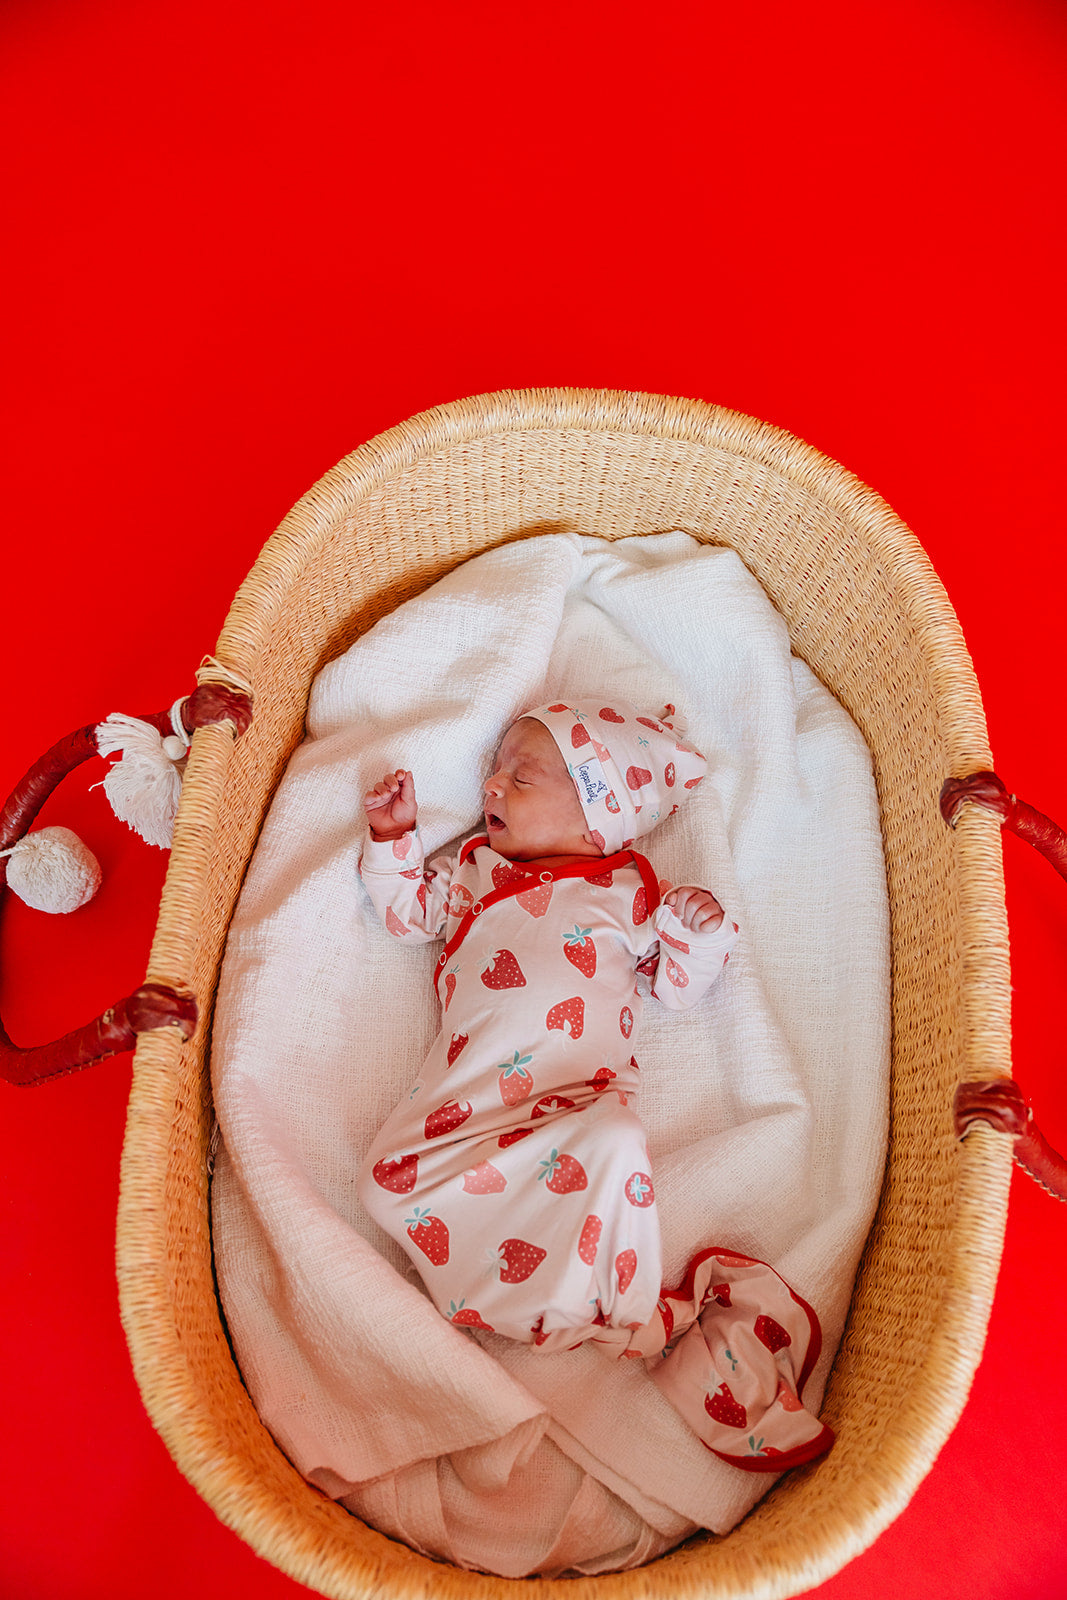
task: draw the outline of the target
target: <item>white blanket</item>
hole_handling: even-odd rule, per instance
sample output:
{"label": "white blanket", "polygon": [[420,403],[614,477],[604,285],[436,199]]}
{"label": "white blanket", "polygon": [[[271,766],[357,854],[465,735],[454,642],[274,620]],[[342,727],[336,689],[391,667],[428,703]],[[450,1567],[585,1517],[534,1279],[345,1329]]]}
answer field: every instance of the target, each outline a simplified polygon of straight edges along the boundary
{"label": "white blanket", "polygon": [[561,534],[514,542],[469,562],[385,619],[319,675],[310,698],[307,739],[292,758],[260,837],[229,935],[214,1023],[213,1079],[222,1139],[212,1197],[220,1292],[241,1371],[262,1417],[296,1467],[379,1529],[445,1559],[510,1575],[600,1570],[645,1561],[701,1526],[726,1532],[768,1487],[716,1459],[692,1436],[637,1362],[612,1363],[588,1347],[554,1356],[488,1336],[482,1345],[440,1317],[411,1277],[403,1254],[360,1210],[353,1181],[364,1150],[419,1066],[438,1025],[430,981],[437,945],[407,949],[379,926],[355,871],[362,833],[360,795],[389,768],[413,769],[428,852],[479,827],[481,782],[503,730],[526,705],[598,692],[680,710],[710,772],[687,806],[644,841],[661,876],[711,887],[743,932],[727,973],[701,1006],[682,1016],[647,1007],[638,1051],[669,1283],[698,1248],[715,1243],[770,1261],[820,1314],[826,1344],[804,1399],[816,1412],[882,1177],[888,1089],[888,916],[876,799],[868,752],[851,719],[790,650],[785,624],[734,553],[674,532],[615,541]]}

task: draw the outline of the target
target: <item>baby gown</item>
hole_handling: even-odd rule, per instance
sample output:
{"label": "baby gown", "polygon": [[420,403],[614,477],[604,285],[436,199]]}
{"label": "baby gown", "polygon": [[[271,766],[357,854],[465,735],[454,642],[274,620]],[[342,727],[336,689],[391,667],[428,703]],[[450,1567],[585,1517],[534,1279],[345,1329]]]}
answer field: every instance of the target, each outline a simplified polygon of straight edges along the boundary
{"label": "baby gown", "polygon": [[552,1351],[593,1341],[614,1357],[644,1357],[658,1386],[710,1450],[738,1466],[775,1473],[824,1453],[834,1436],[804,1409],[799,1396],[819,1354],[817,1316],[768,1265],[714,1246],[698,1253],[674,1289],[662,1284],[660,1235],[646,1134],[637,1112],[641,1075],[631,1047],[644,1003],[634,980],[638,965],[653,978],[653,997],[677,1011],[698,1003],[727,961],[738,930],[727,918],[710,934],[688,931],[661,900],[671,885],[658,882],[648,860],[629,848],[546,871],[508,861],[481,835],[426,865],[417,828],[392,843],[367,839],[359,868],[382,922],[395,937],[415,943],[446,936],[434,977],[443,1023],[413,1087],[381,1128],[359,1172],[359,1194],[372,1217],[408,1252],[439,1311],[460,1327],[499,1334]]}

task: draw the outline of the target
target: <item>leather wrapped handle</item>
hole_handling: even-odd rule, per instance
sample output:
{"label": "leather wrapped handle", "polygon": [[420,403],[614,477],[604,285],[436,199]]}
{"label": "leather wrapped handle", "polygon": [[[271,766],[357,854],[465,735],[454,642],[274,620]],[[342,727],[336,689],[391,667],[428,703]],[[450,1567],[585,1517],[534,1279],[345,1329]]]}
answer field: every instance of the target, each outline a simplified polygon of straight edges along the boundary
{"label": "leather wrapped handle", "polygon": [[[1012,1077],[958,1084],[953,1107],[957,1132],[961,1139],[979,1121],[1013,1136],[1015,1162],[1054,1197],[1067,1201],[1067,1159],[1052,1148],[1039,1129],[1020,1088]],[[975,804],[997,816],[1001,824],[1038,850],[1067,881],[1067,834],[1047,816],[1010,793],[996,773],[985,770],[961,779],[949,779],[943,786],[939,800],[943,817],[953,827],[964,804]]]}
{"label": "leather wrapped handle", "polygon": [[[0,1078],[18,1086],[32,1086],[78,1070],[134,1047],[138,1034],[174,1026],[186,1040],[195,1030],[199,1013],[195,996],[160,984],[146,983],[103,1012],[94,1020],[47,1044],[29,1047],[15,1046],[0,1020]],[[53,746],[22,777],[0,811],[0,849],[6,849],[26,833],[47,799],[65,776],[84,761],[97,754],[97,723],[79,728]],[[251,703],[248,696],[219,684],[204,684],[195,689],[182,706],[182,722],[188,734],[204,726],[230,721],[238,737],[251,723]],[[140,717],[165,736],[172,731],[169,710]],[[6,885],[7,859],[0,857],[0,895]]]}

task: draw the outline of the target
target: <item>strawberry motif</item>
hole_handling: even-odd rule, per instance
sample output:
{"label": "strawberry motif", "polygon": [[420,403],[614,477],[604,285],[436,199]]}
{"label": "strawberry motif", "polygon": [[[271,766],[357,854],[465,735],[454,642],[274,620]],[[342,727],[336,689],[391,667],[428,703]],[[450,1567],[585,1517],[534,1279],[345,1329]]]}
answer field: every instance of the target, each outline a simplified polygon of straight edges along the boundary
{"label": "strawberry motif", "polygon": [[514,954],[508,949],[491,952],[487,967],[481,974],[481,982],[492,991],[526,986],[526,979]]}
{"label": "strawberry motif", "polygon": [[610,751],[593,737],[592,742],[595,753],[602,763],[612,760]]}
{"label": "strawberry motif", "polygon": [[475,1167],[464,1172],[462,1182],[464,1192],[476,1195],[492,1194],[502,1192],[507,1186],[507,1180],[501,1172],[487,1160],[483,1160]]}
{"label": "strawberry motif", "polygon": [[524,1138],[528,1137],[533,1131],[531,1128],[518,1128],[502,1135],[498,1139],[498,1147],[504,1149]]}
{"label": "strawberry motif", "polygon": [[416,1207],[413,1215],[406,1219],[407,1235],[434,1266],[447,1264],[449,1257],[449,1231],[443,1220],[433,1215],[429,1208]]}
{"label": "strawberry motif", "polygon": [[427,1140],[447,1135],[463,1124],[472,1114],[472,1106],[469,1101],[461,1104],[454,1099],[446,1102],[427,1116],[425,1123],[425,1136]]}
{"label": "strawberry motif", "polygon": [[499,1068],[498,1087],[503,1103],[509,1106],[516,1105],[529,1096],[533,1087],[532,1075],[525,1069],[532,1059],[532,1055],[520,1056],[517,1050],[511,1063],[500,1063]]}
{"label": "strawberry motif", "polygon": [[585,881],[591,885],[610,887],[613,882],[613,874],[610,870],[599,874],[590,874],[585,876]]}
{"label": "strawberry motif", "polygon": [[624,1006],[620,1013],[619,1022],[620,1030],[624,1038],[629,1039],[633,1030],[634,1020],[632,1009],[628,1006]]}
{"label": "strawberry motif", "polygon": [[783,1348],[790,1346],[792,1342],[790,1334],[774,1319],[766,1315],[759,1315],[755,1321],[754,1330],[756,1336],[768,1349],[773,1354]]}
{"label": "strawberry motif", "polygon": [[605,805],[610,814],[617,815],[620,813],[621,808],[618,800],[613,790],[609,790],[605,798]]}
{"label": "strawberry motif", "polygon": [[372,1170],[372,1176],[380,1188],[396,1193],[410,1193],[416,1184],[418,1159],[417,1154],[412,1153],[396,1159],[383,1159],[376,1163]]}
{"label": "strawberry motif", "polygon": [[716,1284],[712,1284],[709,1293],[720,1306],[727,1307],[731,1306],[731,1291],[729,1283],[723,1282]]}
{"label": "strawberry motif", "polygon": [[747,1425],[747,1413],[745,1407],[735,1400],[728,1385],[724,1382],[719,1387],[715,1394],[707,1394],[704,1403],[706,1410],[713,1420],[729,1427],[742,1428]]}
{"label": "strawberry motif", "polygon": [[554,704],[547,707],[550,712],[559,713],[570,709],[564,704]]}
{"label": "strawberry motif", "polygon": [[652,774],[648,769],[631,766],[626,770],[626,784],[632,790],[638,790],[652,781]]}
{"label": "strawberry motif", "polygon": [[469,1034],[453,1034],[447,1052],[447,1063],[450,1068],[469,1041]]}
{"label": "strawberry motif", "polygon": [[551,1007],[546,1016],[546,1029],[551,1030],[558,1029],[569,1035],[571,1039],[577,1040],[583,1033],[585,1004],[581,997],[574,996]]}
{"label": "strawberry motif", "polygon": [[406,858],[410,851],[412,842],[412,835],[408,833],[393,841],[392,844],[392,852],[397,859],[402,859]]}
{"label": "strawberry motif", "polygon": [[535,918],[543,917],[549,906],[553,891],[553,883],[543,883],[534,888],[520,893],[515,897],[519,906],[530,915]]}
{"label": "strawberry motif", "polygon": [[682,953],[690,954],[690,946],[686,943],[673,937],[661,932],[659,936],[661,942],[666,944]]}
{"label": "strawberry motif", "polygon": [[623,1251],[616,1257],[615,1266],[620,1294],[625,1293],[632,1282],[637,1270],[637,1258],[635,1250],[631,1248]]}
{"label": "strawberry motif", "polygon": [[410,932],[410,928],[396,915],[391,907],[387,907],[385,921],[387,930],[395,936],[403,936]]}
{"label": "strawberry motif", "polygon": [[649,1208],[654,1202],[655,1197],[651,1178],[647,1173],[635,1172],[626,1180],[624,1190],[627,1201],[632,1205],[638,1208]]}
{"label": "strawberry motif", "polygon": [[560,1095],[553,1094],[544,1096],[534,1105],[531,1115],[533,1121],[561,1111],[575,1109],[575,1101]]}
{"label": "strawberry motif", "polygon": [[676,779],[676,771],[674,762],[668,762],[664,771],[664,780],[667,787],[673,787]]}
{"label": "strawberry motif", "polygon": [[647,893],[643,884],[635,893],[632,911],[632,919],[634,926],[639,926],[648,920],[648,910]]}
{"label": "strawberry motif", "polygon": [[476,1328],[491,1333],[495,1330],[483,1319],[478,1311],[473,1308],[467,1308],[465,1297],[458,1304],[454,1301],[450,1301],[449,1318],[456,1325]]}
{"label": "strawberry motif", "polygon": [[399,875],[409,880],[414,880],[423,875],[416,867],[411,869],[403,869],[399,871]]}
{"label": "strawberry motif", "polygon": [[608,1088],[611,1082],[617,1075],[614,1071],[605,1066],[598,1069],[593,1078],[586,1081],[586,1086],[593,1088],[598,1093],[602,1092]]}
{"label": "strawberry motif", "polygon": [[445,975],[444,983],[445,991],[445,999],[443,1004],[443,1008],[446,1012],[454,995],[456,987],[457,981],[456,973],[458,969],[450,969]]}
{"label": "strawberry motif", "polygon": [[586,1189],[588,1185],[587,1174],[579,1161],[571,1155],[553,1149],[547,1158],[540,1162],[541,1171],[538,1175],[538,1181],[546,1180],[546,1189],[555,1194],[565,1194]]}
{"label": "strawberry motif", "polygon": [[752,1259],[734,1252],[723,1250],[715,1250],[712,1258],[725,1266],[747,1266],[752,1265]]}
{"label": "strawberry motif", "polygon": [[664,732],[662,725],[657,721],[643,716],[639,716],[635,719],[638,723],[658,733]]}
{"label": "strawberry motif", "polygon": [[470,908],[473,903],[473,893],[463,885],[453,884],[449,888],[448,907],[448,914],[455,918],[462,918]]}
{"label": "strawberry motif", "polygon": [[688,791],[696,787],[702,781],[702,777],[698,776],[685,781],[684,786]]}
{"label": "strawberry motif", "polygon": [[493,867],[491,875],[494,887],[498,889],[504,888],[515,882],[521,882],[529,879],[531,874],[510,862],[501,862]]}
{"label": "strawberry motif", "polygon": [[689,977],[685,970],[670,957],[666,957],[665,965],[666,975],[670,983],[676,987],[681,988],[688,986]]}
{"label": "strawberry motif", "polygon": [[564,954],[571,964],[587,977],[591,978],[595,975],[597,962],[596,950],[590,928],[580,928],[576,923],[573,934],[565,935]]}
{"label": "strawberry motif", "polygon": [[416,892],[416,898],[424,917],[427,911],[427,888],[424,882],[419,887]]}
{"label": "strawberry motif", "polygon": [[625,717],[619,714],[612,708],[604,707],[599,712],[600,720],[615,724],[623,724],[625,721]]}
{"label": "strawberry motif", "polygon": [[605,840],[602,834],[595,828],[590,831],[590,838],[602,852],[605,850]]}
{"label": "strawberry motif", "polygon": [[588,1265],[594,1264],[602,1229],[602,1220],[597,1216],[591,1213],[585,1220],[578,1243],[577,1249],[580,1259]]}
{"label": "strawberry motif", "polygon": [[776,1399],[786,1412],[797,1412],[804,1409],[803,1404],[791,1388],[785,1383],[784,1379],[780,1379]]}
{"label": "strawberry motif", "polygon": [[591,736],[587,729],[580,722],[572,728],[571,735],[571,743],[574,748],[578,749],[591,742]]}
{"label": "strawberry motif", "polygon": [[526,1281],[545,1259],[547,1252],[537,1245],[519,1238],[510,1238],[502,1241],[491,1263],[492,1268],[498,1271],[501,1283],[516,1283]]}

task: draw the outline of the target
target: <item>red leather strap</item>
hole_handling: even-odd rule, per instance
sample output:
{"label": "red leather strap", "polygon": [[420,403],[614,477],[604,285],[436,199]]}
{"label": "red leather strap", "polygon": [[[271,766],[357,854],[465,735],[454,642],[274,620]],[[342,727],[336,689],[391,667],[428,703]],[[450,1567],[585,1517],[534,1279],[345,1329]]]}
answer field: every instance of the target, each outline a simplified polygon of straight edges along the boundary
{"label": "red leather strap", "polygon": [[[954,1109],[957,1133],[961,1138],[979,1121],[1014,1137],[1014,1161],[1054,1197],[1067,1201],[1067,1160],[1051,1147],[1035,1123],[1031,1110],[1014,1078],[1006,1078],[962,1083],[957,1086]],[[961,807],[969,802],[991,812],[1016,835],[1034,847],[1067,880],[1067,834],[1047,816],[1011,794],[995,772],[982,771],[961,779],[949,779],[943,786],[940,798],[942,816],[954,827]]]}
{"label": "red leather strap", "polygon": [[[18,1086],[29,1086],[77,1071],[107,1057],[131,1049],[139,1033],[175,1026],[188,1039],[198,1022],[195,996],[162,985],[146,983],[89,1023],[48,1044],[25,1048],[15,1045],[0,1022],[0,1078]],[[97,754],[97,723],[80,728],[53,746],[24,774],[0,810],[0,849],[7,849],[28,831],[39,811],[61,780],[79,764]],[[202,684],[182,703],[182,720],[187,732],[212,724],[230,721],[238,737],[250,724],[252,712],[250,698],[222,685]],[[165,736],[172,732],[169,710],[140,716]],[[0,858],[0,896],[7,881],[7,858]]]}

